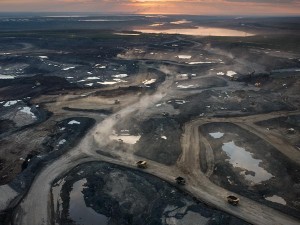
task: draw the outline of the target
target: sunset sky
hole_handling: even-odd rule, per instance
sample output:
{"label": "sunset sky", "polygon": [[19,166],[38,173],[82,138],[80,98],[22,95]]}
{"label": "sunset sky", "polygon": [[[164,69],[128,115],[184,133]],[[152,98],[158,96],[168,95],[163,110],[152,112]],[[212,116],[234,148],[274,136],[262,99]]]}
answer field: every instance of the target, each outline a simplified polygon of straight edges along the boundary
{"label": "sunset sky", "polygon": [[185,14],[208,15],[300,15],[300,0],[50,0],[0,0],[0,11],[5,12],[88,12],[111,13],[128,13],[151,14]]}

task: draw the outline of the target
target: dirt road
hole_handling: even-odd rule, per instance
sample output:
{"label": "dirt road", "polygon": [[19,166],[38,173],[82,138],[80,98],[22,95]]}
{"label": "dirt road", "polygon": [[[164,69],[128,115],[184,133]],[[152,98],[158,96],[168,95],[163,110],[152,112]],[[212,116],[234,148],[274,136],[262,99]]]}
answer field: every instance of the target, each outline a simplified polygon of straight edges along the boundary
{"label": "dirt road", "polygon": [[[274,113],[244,117],[228,118],[217,118],[209,119],[201,118],[186,124],[184,130],[185,132],[181,140],[183,152],[175,167],[170,167],[151,161],[149,162],[150,166],[147,172],[170,182],[174,182],[174,178],[180,175],[187,177],[188,182],[185,189],[194,196],[210,205],[243,219],[254,224],[279,224],[286,225],[300,224],[296,220],[268,207],[241,196],[240,195],[241,203],[239,207],[232,207],[225,201],[228,191],[214,184],[208,179],[206,175],[201,173],[200,164],[200,151],[204,150],[199,147],[200,138],[198,127],[204,123],[213,122],[230,122],[238,124],[251,131],[265,140],[273,140],[272,134],[262,133],[253,122],[273,118],[282,115],[283,111]],[[33,224],[51,224],[51,218],[50,191],[52,182],[56,177],[60,176],[79,164],[90,161],[104,161],[126,166],[131,168],[136,160],[143,160],[143,158],[137,157],[131,154],[122,152],[114,152],[120,157],[117,159],[113,159],[99,155],[95,150],[100,146],[107,143],[108,137],[113,127],[118,121],[114,114],[101,122],[90,131],[76,148],[73,149],[43,169],[34,181],[27,195],[15,211],[14,224],[32,225]],[[136,110],[142,110],[148,107],[145,103],[150,104],[154,104],[160,100],[164,95],[161,91],[166,89],[161,88],[152,96],[146,96],[139,101],[125,108],[118,112],[122,117],[132,116]],[[298,159],[299,155],[291,147],[290,152],[285,151],[286,155],[291,158]],[[207,162],[213,161],[213,154],[208,154]],[[300,112],[292,112],[283,114],[291,115]],[[164,85],[168,86],[171,82],[168,80]],[[298,157],[291,157],[290,153],[294,156]]]}
{"label": "dirt road", "polygon": [[[269,134],[263,133],[264,135],[258,130],[254,130],[257,126],[252,123],[267,119],[276,118],[284,112],[277,112],[275,113],[265,114],[245,117],[225,118],[212,118],[208,119],[202,118],[190,122],[185,125],[185,132],[182,138],[182,144],[183,152],[181,158],[178,160],[177,165],[181,170],[185,172],[189,180],[187,187],[186,187],[188,191],[198,198],[210,204],[231,214],[241,218],[253,224],[300,224],[297,220],[268,207],[244,197],[236,194],[241,200],[241,204],[237,207],[229,206],[225,200],[230,193],[230,192],[216,185],[210,181],[206,175],[201,172],[200,165],[200,151],[205,151],[208,149],[200,149],[200,141],[205,142],[204,138],[199,133],[199,126],[212,122],[230,122],[239,125],[245,129],[249,130],[260,137],[265,140],[271,140],[278,139],[274,146],[291,159],[299,163],[300,154],[296,149],[289,145],[289,151],[286,151],[287,147],[286,143],[282,146],[283,141]],[[208,165],[213,161],[213,154],[206,154]],[[283,114],[287,115],[292,115],[299,114],[299,110],[298,111]],[[209,174],[211,169],[207,169]],[[209,148],[210,146],[204,145]]]}
{"label": "dirt road", "polygon": [[[300,163],[300,153],[290,146],[283,151],[282,148],[284,141],[280,140],[271,133],[267,133],[253,123],[258,121],[269,119],[284,115],[290,115],[299,114],[299,110],[292,112],[278,112],[245,117],[223,118],[202,118],[186,123],[184,129],[184,134],[181,141],[182,145],[182,154],[175,166],[167,166],[153,161],[147,160],[150,165],[146,172],[173,183],[176,176],[183,176],[187,178],[187,183],[185,190],[200,200],[205,202],[210,205],[227,212],[253,224],[264,225],[295,225],[300,223],[297,220],[252,200],[239,196],[241,200],[241,204],[237,207],[230,206],[225,200],[229,192],[226,190],[214,184],[201,172],[200,165],[200,151],[207,151],[208,173],[212,173],[213,167],[213,152],[209,147],[209,143],[205,143],[205,149],[200,149],[200,144],[199,126],[205,123],[212,122],[229,122],[234,123],[248,130],[272,144],[295,162]],[[13,224],[18,225],[32,225],[51,224],[51,213],[52,207],[50,199],[50,192],[52,183],[54,179],[67,173],[69,170],[82,163],[92,161],[104,161],[132,168],[137,160],[146,160],[127,152],[113,152],[109,149],[110,153],[119,156],[116,158],[109,158],[98,154],[96,150],[104,148],[109,142],[109,138],[114,126],[124,118],[134,118],[135,115],[144,111],[149,107],[153,106],[166,96],[168,90],[172,85],[174,81],[172,76],[169,76],[164,83],[162,83],[154,94],[142,96],[135,101],[125,105],[122,109],[100,122],[91,130],[87,134],[76,147],[72,149],[66,154],[57,159],[42,169],[33,182],[30,189],[27,194],[14,212],[14,219]],[[63,102],[51,109],[57,109],[58,113],[64,113],[61,109]],[[82,114],[93,117],[94,115],[87,112]]]}

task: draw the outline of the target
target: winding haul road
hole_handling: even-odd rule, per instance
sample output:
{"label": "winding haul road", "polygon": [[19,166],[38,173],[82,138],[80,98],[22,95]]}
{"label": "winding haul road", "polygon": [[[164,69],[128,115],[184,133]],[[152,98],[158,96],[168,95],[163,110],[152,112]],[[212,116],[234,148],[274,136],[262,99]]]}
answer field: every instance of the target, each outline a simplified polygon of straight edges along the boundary
{"label": "winding haul road", "polygon": [[[187,174],[189,178],[187,189],[190,193],[203,201],[253,224],[283,224],[300,224],[297,220],[281,213],[276,210],[244,197],[236,194],[241,200],[239,207],[230,206],[224,201],[230,192],[216,185],[210,181],[206,175],[201,172],[200,165],[200,151],[206,151],[208,166],[208,172],[214,169],[209,167],[213,167],[213,154],[209,144],[205,144],[205,138],[200,135],[198,127],[206,123],[217,122],[228,122],[236,124],[245,129],[250,131],[261,138],[267,141],[292,160],[300,164],[300,154],[297,150],[280,139],[271,134],[267,134],[260,129],[262,129],[253,123],[263,120],[271,119],[283,115],[296,115],[300,113],[300,111],[295,111],[293,112],[278,112],[245,117],[225,118],[201,118],[190,122],[185,125],[185,131],[181,141],[183,153],[177,163],[177,167],[179,168]],[[202,141],[207,149],[200,149],[200,141]],[[273,143],[274,139],[278,140]]]}
{"label": "winding haul road", "polygon": [[[180,176],[186,177],[187,183],[184,188],[188,192],[200,200],[218,209],[222,210],[253,224],[262,225],[298,225],[299,221],[278,211],[244,197],[240,196],[241,202],[238,207],[233,207],[226,202],[226,197],[230,192],[212,183],[208,178],[213,171],[214,165],[213,153],[209,143],[205,142],[198,129],[202,124],[213,122],[227,122],[234,123],[258,136],[272,145],[296,163],[300,164],[300,153],[294,148],[271,132],[267,132],[261,128],[255,125],[255,122],[278,117],[284,115],[295,115],[300,113],[300,111],[295,111],[291,112],[277,112],[244,117],[224,118],[206,118],[202,117],[184,124],[184,133],[181,140],[182,148],[182,153],[175,166],[168,166],[146,159],[149,163],[149,168],[144,171],[170,182],[174,182],[175,177]],[[145,160],[144,158],[138,157],[131,152],[123,152],[111,151],[109,148],[110,153],[118,157],[112,158],[100,155],[95,151],[100,149],[104,150],[109,141],[109,137],[114,126],[124,118],[128,119],[133,118],[138,113],[143,111],[159,102],[174,83],[172,76],[167,76],[166,81],[162,83],[154,94],[143,96],[133,103],[126,105],[123,109],[101,121],[93,113],[85,113],[86,116],[97,119],[98,123],[90,130],[77,146],[43,168],[35,178],[28,192],[14,211],[14,225],[48,225],[52,224],[51,213],[52,209],[51,198],[51,187],[54,179],[65,174],[74,167],[85,162],[98,161],[103,161],[124,166],[134,169],[136,160]],[[207,173],[203,174],[200,168],[200,151],[206,151],[207,163],[209,169]],[[0,187],[0,197],[9,190]],[[200,149],[200,141],[203,141],[205,149]],[[116,117],[117,114],[121,116]],[[285,147],[283,151],[282,146]]]}
{"label": "winding haul road", "polygon": [[[207,157],[208,165],[213,166],[213,154],[207,144],[205,149],[200,149],[200,139],[202,138],[198,131],[198,127],[206,123],[213,122],[229,122],[234,123],[248,130],[274,145],[277,149],[296,162],[300,164],[300,154],[291,146],[286,146],[283,152],[282,145],[283,141],[279,139],[272,134],[261,130],[254,122],[274,118],[283,115],[289,115],[300,114],[299,110],[294,112],[278,112],[245,117],[225,118],[200,118],[186,124],[184,128],[184,133],[181,140],[182,146],[182,153],[175,166],[166,166],[153,161],[148,161],[150,165],[146,172],[173,183],[176,176],[181,175],[187,177],[187,183],[184,188],[189,193],[204,202],[238,217],[250,223],[260,225],[294,225],[299,224],[299,221],[273,209],[244,197],[236,195],[241,198],[241,204],[237,207],[230,206],[225,200],[229,192],[211,182],[206,175],[201,172],[200,165],[200,151],[207,151]],[[15,225],[33,225],[51,224],[51,210],[52,208],[50,196],[52,183],[54,179],[68,172],[69,170],[82,163],[93,161],[103,161],[133,168],[137,160],[145,160],[130,153],[122,152],[112,152],[119,158],[109,158],[98,154],[95,150],[100,148],[107,144],[108,136],[116,123],[121,119],[116,119],[115,114],[108,117],[93,128],[82,140],[79,145],[44,168],[36,177],[29,191],[15,211],[14,220]],[[144,109],[153,105],[160,100],[164,95],[163,91],[172,84],[172,80],[166,80],[156,93],[150,96],[144,96],[139,101],[128,106],[118,112],[121,116],[121,118],[133,116],[137,110]],[[146,106],[144,102],[148,102]]]}

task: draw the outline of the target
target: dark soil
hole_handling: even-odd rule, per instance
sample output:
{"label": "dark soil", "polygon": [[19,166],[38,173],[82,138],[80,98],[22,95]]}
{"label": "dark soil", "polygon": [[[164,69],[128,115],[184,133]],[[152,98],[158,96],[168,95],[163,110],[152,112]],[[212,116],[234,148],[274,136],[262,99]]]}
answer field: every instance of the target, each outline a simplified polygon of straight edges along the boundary
{"label": "dark soil", "polygon": [[[299,176],[300,167],[272,146],[258,137],[234,124],[228,123],[211,123],[203,125],[199,128],[201,133],[209,141],[214,152],[215,164],[214,172],[210,178],[211,181],[229,190],[270,206],[290,215],[300,218],[299,216],[300,206],[298,200],[300,196],[300,174]],[[249,152],[250,152],[253,158],[261,160],[259,166],[274,176],[268,180],[257,183],[249,183],[241,173],[244,169],[238,167],[234,167],[228,162],[229,156],[222,149],[223,143],[233,141],[237,146],[245,148]],[[286,200],[287,204],[286,206],[279,204],[270,202],[265,200],[263,196],[271,196],[276,195],[283,197]],[[219,132],[224,133],[223,137],[216,139],[208,134],[213,132]],[[245,174],[255,176],[255,172],[251,171],[246,171]],[[200,167],[205,169],[205,164]]]}
{"label": "dark soil", "polygon": [[[168,117],[162,118],[153,118],[146,121],[141,124],[140,128],[142,132],[142,136],[135,146],[136,150],[137,150],[135,154],[164,164],[169,165],[175,164],[182,150],[181,149],[180,139],[182,131],[179,124],[173,119]],[[162,138],[162,136],[166,136],[167,139]]]}
{"label": "dark soil", "polygon": [[[110,164],[92,162],[78,166],[72,170],[64,179],[66,181],[63,185],[59,197],[62,199],[61,212],[54,212],[54,221],[60,224],[74,224],[69,212],[70,192],[74,183],[79,180],[86,179],[82,192],[84,197],[86,206],[91,208],[98,213],[108,217],[108,224],[129,225],[138,225],[142,224],[149,225],[153,225],[166,224],[166,220],[171,220],[184,221],[186,215],[190,213],[196,213],[195,220],[200,216],[207,218],[209,222],[207,224],[212,225],[223,224],[221,225],[238,224],[242,225],[248,223],[220,211],[214,209],[198,201],[176,189],[169,184],[153,176],[137,171]],[[82,224],[88,224],[88,221],[81,221]],[[60,183],[58,178],[53,184]],[[189,223],[188,219],[185,223]],[[169,208],[171,206],[175,207]]]}

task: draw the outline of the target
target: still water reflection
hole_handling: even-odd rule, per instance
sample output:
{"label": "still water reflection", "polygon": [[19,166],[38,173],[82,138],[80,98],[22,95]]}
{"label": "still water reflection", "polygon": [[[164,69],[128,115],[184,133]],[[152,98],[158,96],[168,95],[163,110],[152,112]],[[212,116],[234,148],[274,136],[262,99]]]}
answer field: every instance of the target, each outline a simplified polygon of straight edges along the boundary
{"label": "still water reflection", "polygon": [[108,221],[107,217],[101,214],[99,214],[91,208],[86,206],[83,193],[82,192],[85,182],[86,184],[86,179],[83,179],[78,181],[73,184],[73,188],[70,194],[70,202],[69,215],[72,220],[76,222],[77,225],[107,225]]}
{"label": "still water reflection", "polygon": [[143,29],[133,30],[137,32],[147,33],[151,33],[160,34],[160,33],[165,34],[180,34],[185,35],[204,36],[231,36],[242,37],[253,36],[256,34],[252,34],[247,32],[230,29],[221,28],[203,27],[196,27],[198,28],[178,29]]}

